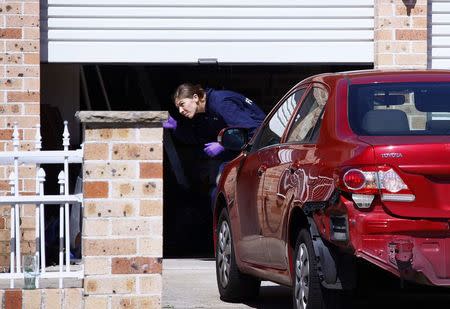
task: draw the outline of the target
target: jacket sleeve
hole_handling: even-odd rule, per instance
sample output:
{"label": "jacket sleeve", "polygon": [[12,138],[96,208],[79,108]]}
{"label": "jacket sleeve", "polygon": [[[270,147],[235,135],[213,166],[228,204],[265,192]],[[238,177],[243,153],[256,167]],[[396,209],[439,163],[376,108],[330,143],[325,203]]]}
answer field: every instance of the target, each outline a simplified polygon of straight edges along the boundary
{"label": "jacket sleeve", "polygon": [[218,111],[221,116],[228,127],[237,127],[244,128],[248,129],[249,137],[252,137],[256,130],[262,122],[254,119],[251,114],[251,110],[244,107],[242,102],[238,102],[232,98],[225,98],[222,102]]}

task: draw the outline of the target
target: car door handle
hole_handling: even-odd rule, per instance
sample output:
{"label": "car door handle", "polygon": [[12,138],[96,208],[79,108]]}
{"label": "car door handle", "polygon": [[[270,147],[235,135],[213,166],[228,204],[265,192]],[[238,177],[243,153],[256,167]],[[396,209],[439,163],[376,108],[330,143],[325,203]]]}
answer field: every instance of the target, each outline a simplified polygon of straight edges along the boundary
{"label": "car door handle", "polygon": [[267,166],[265,165],[261,165],[258,169],[257,173],[259,177],[261,177],[267,169]]}

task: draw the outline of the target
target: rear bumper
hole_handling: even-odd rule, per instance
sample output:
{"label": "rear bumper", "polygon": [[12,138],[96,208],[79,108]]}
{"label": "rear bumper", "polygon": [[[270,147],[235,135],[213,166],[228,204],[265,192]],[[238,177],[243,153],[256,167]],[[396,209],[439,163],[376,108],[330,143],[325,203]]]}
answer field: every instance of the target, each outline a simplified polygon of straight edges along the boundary
{"label": "rear bumper", "polygon": [[450,286],[450,271],[449,267],[450,253],[450,239],[423,238],[409,237],[363,237],[362,241],[366,244],[357,250],[356,255],[363,258],[376,265],[393,273],[398,276],[407,280],[425,284],[440,286]]}
{"label": "rear bumper", "polygon": [[369,212],[361,212],[355,209],[351,201],[345,201],[348,212],[349,241],[355,252],[356,256],[363,258],[376,265],[404,279],[420,283],[441,286],[450,286],[450,225],[448,221],[416,220],[397,218],[388,215],[380,206]]}

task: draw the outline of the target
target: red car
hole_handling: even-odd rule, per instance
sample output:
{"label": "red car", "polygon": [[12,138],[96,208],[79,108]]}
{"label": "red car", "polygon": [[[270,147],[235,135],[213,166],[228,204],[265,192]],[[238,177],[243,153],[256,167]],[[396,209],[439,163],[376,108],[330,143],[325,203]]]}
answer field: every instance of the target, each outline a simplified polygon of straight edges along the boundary
{"label": "red car", "polygon": [[261,280],[268,280],[292,287],[294,308],[327,308],[336,304],[334,300],[341,291],[355,287],[356,260],[363,259],[405,280],[431,285],[450,286],[450,71],[361,71],[317,75],[302,81],[287,93],[275,107],[252,139],[247,142],[245,129],[226,128],[218,138],[226,149],[243,149],[239,155],[225,166],[219,180],[214,215],[217,280],[221,298],[226,301],[240,301],[257,296]]}

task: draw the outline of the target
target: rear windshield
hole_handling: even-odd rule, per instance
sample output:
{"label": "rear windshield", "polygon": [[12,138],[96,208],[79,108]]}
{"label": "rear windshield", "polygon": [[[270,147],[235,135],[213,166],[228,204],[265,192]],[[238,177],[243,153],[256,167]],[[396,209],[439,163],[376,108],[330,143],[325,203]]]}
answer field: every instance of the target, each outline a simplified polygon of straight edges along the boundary
{"label": "rear windshield", "polygon": [[450,135],[450,83],[434,83],[387,83],[364,85],[350,85],[349,90],[349,119],[352,130],[359,135],[383,136],[388,135]]}

